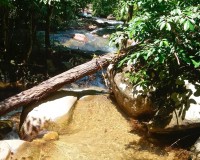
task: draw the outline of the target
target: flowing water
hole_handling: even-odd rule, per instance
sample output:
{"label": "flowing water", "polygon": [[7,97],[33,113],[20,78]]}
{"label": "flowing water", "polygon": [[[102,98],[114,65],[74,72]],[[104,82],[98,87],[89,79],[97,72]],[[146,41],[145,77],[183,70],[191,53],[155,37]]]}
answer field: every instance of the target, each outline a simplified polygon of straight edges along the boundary
{"label": "flowing water", "polygon": [[[54,34],[51,35],[51,39],[56,43],[54,44],[60,45],[63,47],[65,47],[71,49],[75,49],[84,51],[89,52],[97,52],[104,53],[115,52],[117,48],[109,46],[109,40],[94,34],[95,32],[92,33],[86,30],[68,30],[66,31],[58,32]],[[76,41],[78,40],[73,39],[73,36],[76,34],[82,34],[86,36],[87,40],[86,42]],[[96,30],[97,33],[100,30]]]}
{"label": "flowing water", "polygon": [[[116,31],[115,26],[124,23],[122,22],[113,20],[109,20],[101,18],[93,17],[92,20],[96,23],[103,25],[101,24],[106,24],[105,27],[97,28],[91,31],[82,29],[71,29],[64,31],[59,31],[50,35],[50,38],[54,45],[56,45],[63,48],[70,49],[77,49],[83,51],[87,54],[87,53],[91,54],[104,54],[109,53],[116,52],[117,48],[112,46],[109,46],[109,38],[103,38],[103,35],[109,35],[114,32]],[[64,88],[87,88],[92,86],[99,87],[106,89],[107,87],[104,80],[103,76],[106,71],[102,70],[103,71],[99,71],[92,75],[86,76],[79,80],[71,84],[64,86]],[[19,139],[19,137],[16,131],[18,127],[19,123],[19,116],[22,110],[22,106],[20,108],[16,110],[11,112],[4,116],[1,116],[0,119],[1,120],[15,119],[14,124],[13,131],[12,131],[6,135],[5,135],[4,139]],[[81,34],[86,36],[87,41],[85,42],[79,41],[74,39],[73,36],[76,34]],[[44,43],[44,31],[40,31],[37,33],[40,38]]]}
{"label": "flowing water", "polygon": [[[142,137],[141,137],[136,134],[131,133],[131,128],[126,118],[116,106],[108,97],[108,95],[102,95],[100,96],[94,97],[84,100],[79,101],[75,110],[73,120],[69,127],[69,133],[60,136],[58,141],[46,142],[41,141],[41,142],[36,141],[32,143],[25,143],[21,148],[21,153],[19,150],[18,155],[14,155],[14,157],[20,157],[23,159],[27,156],[31,156],[41,158],[41,156],[51,157],[53,159],[89,159],[104,159],[108,157],[111,159],[133,159],[133,157],[138,160],[149,159],[160,159],[158,160],[165,159],[172,160],[177,153],[164,151],[157,147],[143,141]],[[116,31],[115,26],[122,24],[122,22],[92,17],[94,21],[100,24],[106,24],[105,27],[92,30],[94,31],[71,29],[50,34],[51,41],[59,47],[70,49],[76,49],[84,51],[91,54],[104,54],[114,52],[116,52],[117,48],[109,46],[109,38],[103,38],[104,35],[108,35]],[[64,88],[71,89],[78,88],[99,87],[107,89],[103,76],[105,69],[92,75],[88,76],[68,85],[64,86]],[[14,129],[3,138],[5,139],[20,139],[16,131],[19,123],[19,116],[22,110],[22,107],[17,110],[10,113],[4,116],[0,117],[0,120],[15,119]],[[82,34],[86,36],[87,41],[77,41],[72,37],[76,34]],[[43,37],[44,37],[44,32],[42,31],[37,33]]]}

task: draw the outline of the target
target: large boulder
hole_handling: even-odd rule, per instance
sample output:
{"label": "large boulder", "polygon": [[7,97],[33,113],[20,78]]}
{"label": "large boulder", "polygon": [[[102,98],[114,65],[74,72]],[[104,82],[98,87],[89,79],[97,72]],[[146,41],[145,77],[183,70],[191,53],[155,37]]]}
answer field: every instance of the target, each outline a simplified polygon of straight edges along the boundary
{"label": "large boulder", "polygon": [[14,154],[21,145],[25,143],[25,141],[19,140],[2,140],[4,141],[0,141],[0,160],[7,160],[10,156],[11,158],[13,153]]}
{"label": "large boulder", "polygon": [[73,96],[65,95],[67,94],[63,91],[58,91],[57,93],[43,101],[30,106],[27,106],[23,111],[21,115],[20,130],[20,135],[21,139],[25,140],[30,141],[37,137],[43,136],[46,132],[51,131],[55,131],[59,133],[63,132],[64,129],[67,125],[72,114],[73,107],[76,101],[77,101],[77,97],[72,95]]}
{"label": "large boulder", "polygon": [[[164,101],[162,106],[158,106],[154,103],[152,97],[152,93],[157,89],[154,87],[150,87],[146,90],[139,86],[136,87],[129,83],[128,78],[126,78],[126,74],[128,70],[128,67],[125,67],[121,70],[116,71],[113,64],[108,67],[108,76],[112,90],[114,94],[116,100],[120,107],[129,115],[137,118],[144,115],[150,115],[151,120],[147,124],[148,132],[153,133],[165,134],[172,133],[180,133],[183,131],[187,131],[199,128],[200,126],[200,84],[194,82],[190,82],[187,80],[181,79],[177,79],[174,83],[182,87],[182,91],[178,93],[179,92],[171,92],[169,99],[166,99],[166,101],[173,101],[172,105],[170,107],[164,106]],[[160,98],[155,96],[154,96],[154,98]],[[150,96],[150,91],[152,92]]]}
{"label": "large boulder", "polygon": [[199,158],[200,160],[200,136],[191,148],[191,151],[194,153],[193,158],[194,159],[198,160]]}
{"label": "large boulder", "polygon": [[152,133],[162,133],[179,132],[186,131],[190,129],[200,128],[200,124],[200,85],[196,83],[191,83],[187,80],[183,80],[185,89],[185,92],[184,92],[180,94],[175,92],[171,94],[171,98],[174,100],[175,104],[176,105],[172,108],[162,107],[161,108],[155,115],[148,125],[149,131]]}
{"label": "large boulder", "polygon": [[80,96],[83,97],[79,99],[75,105],[71,122],[67,128],[68,132],[61,135],[59,135],[59,139],[56,139],[57,135],[54,133],[49,134],[40,139],[36,139],[31,142],[26,143],[18,149],[18,151],[9,158],[12,159],[31,159],[36,160],[40,159],[57,160],[103,160],[107,159],[112,160],[132,159],[143,160],[175,160],[175,153],[172,151],[165,151],[161,148],[155,147],[146,143],[141,144],[141,137],[137,134],[131,132],[132,128],[124,115],[120,111],[113,101],[110,100],[108,94],[101,94],[98,92],[95,93],[98,95],[94,95]]}
{"label": "large boulder", "polygon": [[130,116],[134,117],[138,117],[148,115],[152,115],[154,112],[154,107],[148,95],[148,92],[144,91],[141,87],[137,86],[134,87],[125,77],[126,70],[124,68],[124,70],[120,72],[116,72],[114,69],[114,65],[112,64],[110,65],[109,65],[107,73],[108,73],[108,78],[110,82],[110,84],[116,100],[120,107]]}

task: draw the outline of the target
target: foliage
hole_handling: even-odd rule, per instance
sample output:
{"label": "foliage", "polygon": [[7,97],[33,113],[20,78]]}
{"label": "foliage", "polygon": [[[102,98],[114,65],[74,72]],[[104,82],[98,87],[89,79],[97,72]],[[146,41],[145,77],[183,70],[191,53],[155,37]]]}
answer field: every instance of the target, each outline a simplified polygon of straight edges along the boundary
{"label": "foliage", "polygon": [[[124,33],[128,35],[129,38],[140,42],[141,49],[139,51],[133,52],[118,63],[118,67],[128,66],[130,67],[129,78],[133,85],[140,85],[147,89],[150,85],[157,89],[152,93],[160,97],[162,96],[169,100],[172,92],[182,93],[185,79],[194,82],[200,82],[200,4],[199,0],[191,0],[187,1],[177,0],[136,0],[132,2],[135,7],[134,16],[133,18],[124,29]],[[113,36],[111,40],[116,42],[116,36]],[[164,105],[163,99],[159,101],[160,105]]]}
{"label": "foliage", "polygon": [[113,14],[117,7],[119,3],[119,1],[118,0],[112,1],[114,0],[92,0],[93,10],[94,13],[93,14],[97,16],[101,16],[105,17],[109,15],[109,14]]}
{"label": "foliage", "polygon": [[[46,59],[50,57],[50,55],[45,55],[43,45],[39,41],[37,34],[38,31],[47,31],[47,24],[49,28],[49,33],[53,31],[57,30],[70,23],[70,20],[75,19],[80,11],[81,10],[86,7],[86,6],[90,0],[83,1],[79,0],[19,0],[0,0],[0,80],[7,82],[14,82],[19,80],[25,76],[27,76],[26,79],[30,79],[32,72],[30,74],[26,74],[25,71],[30,71],[33,66],[40,66],[40,69],[38,69],[39,74],[45,74],[45,63]],[[25,75],[20,77],[19,75]],[[49,20],[47,23],[47,19]],[[46,35],[45,38],[46,41]]]}
{"label": "foliage", "polygon": [[129,6],[132,6],[133,5],[136,11],[136,7],[137,7],[134,2],[134,0],[130,0],[124,1],[125,0],[120,0],[119,2],[119,6],[118,4],[116,11],[115,9],[115,12],[117,19],[122,20],[126,20],[128,18],[128,14],[127,14],[129,11]]}
{"label": "foliage", "polygon": [[126,45],[126,43],[125,45],[127,38],[128,40],[128,36],[126,32],[121,31],[117,31],[117,32],[112,34],[110,38],[110,42],[109,45],[116,45],[116,47],[120,49],[120,50],[124,48]]}

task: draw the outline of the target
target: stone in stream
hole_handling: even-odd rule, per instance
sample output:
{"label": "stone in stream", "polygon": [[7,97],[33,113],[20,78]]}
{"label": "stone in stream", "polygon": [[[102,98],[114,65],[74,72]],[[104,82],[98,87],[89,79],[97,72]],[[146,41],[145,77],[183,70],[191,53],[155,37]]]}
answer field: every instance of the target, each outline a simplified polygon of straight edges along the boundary
{"label": "stone in stream", "polygon": [[0,160],[7,160],[9,157],[10,156],[16,152],[19,147],[25,143],[25,141],[21,140],[3,140],[1,141],[0,142]]}
{"label": "stone in stream", "polygon": [[27,106],[23,111],[21,115],[21,119],[20,124],[21,128],[20,129],[20,135],[21,139],[29,141],[33,140],[34,138],[42,136],[49,131],[55,131],[59,133],[63,132],[62,128],[67,125],[70,119],[73,108],[74,105],[77,100],[77,97],[72,95],[71,96],[67,95],[64,91],[58,91],[57,93],[52,96],[39,103],[35,104],[31,106]]}
{"label": "stone in stream", "polygon": [[82,42],[86,42],[84,43],[88,42],[88,39],[87,38],[84,34],[76,33],[75,34],[73,37],[74,39]]}
{"label": "stone in stream", "polygon": [[[181,94],[179,94],[175,92],[171,94],[171,97],[174,101],[176,106],[174,110],[171,110],[165,107],[162,107],[155,115],[149,123],[148,126],[150,132],[155,133],[162,133],[179,132],[186,131],[192,129],[196,129],[200,128],[200,85],[196,83],[197,84],[193,84],[188,81],[189,80],[184,80],[183,82],[186,89],[186,91]],[[187,103],[180,103],[184,101]]]}
{"label": "stone in stream", "polygon": [[104,89],[100,89],[100,91],[98,87],[92,87],[94,88],[86,89],[79,89],[74,90],[62,88],[60,91],[58,91],[53,95],[42,101],[31,106],[27,106],[23,111],[21,115],[20,126],[20,135],[21,139],[25,140],[30,141],[36,138],[39,138],[43,136],[47,133],[50,135],[46,137],[51,137],[54,139],[58,139],[56,134],[51,134],[48,132],[52,131],[56,131],[58,135],[59,134],[62,134],[67,131],[67,126],[71,119],[73,108],[74,110],[74,105],[77,101],[77,97],[82,97],[80,96],[102,93],[106,92]]}
{"label": "stone in stream", "polygon": [[[98,92],[97,91],[96,95],[90,95],[86,94],[82,95],[75,105],[73,112],[73,116],[70,123],[67,128],[67,133],[60,135],[58,140],[55,133],[53,133],[40,139],[36,139],[31,142],[27,142],[19,148],[17,152],[8,158],[17,159],[31,159],[36,160],[40,159],[61,160],[66,160],[70,159],[75,160],[101,160],[108,159],[112,160],[133,159],[142,160],[146,159],[151,160],[175,160],[175,154],[171,151],[167,152],[160,149],[151,145],[146,144],[140,145],[141,141],[141,137],[138,135],[131,132],[132,129],[128,121],[126,116],[122,113],[111,99],[109,99],[109,95]],[[53,138],[56,140],[51,140]]]}
{"label": "stone in stream", "polygon": [[[129,115],[133,117],[139,117],[143,115],[150,115],[151,119],[147,124],[148,130],[151,133],[168,134],[173,133],[180,133],[184,131],[188,131],[192,129],[196,129],[200,128],[200,84],[196,83],[192,83],[187,80],[180,79],[174,83],[181,83],[184,89],[182,93],[175,92],[171,93],[171,98],[174,103],[174,107],[171,109],[167,107],[162,107],[158,109],[150,97],[147,92],[140,87],[139,86],[135,87],[131,85],[125,75],[127,70],[129,70],[128,66],[123,68],[122,71],[117,72],[113,70],[113,66],[110,65],[108,68],[108,76],[111,84],[112,90],[116,98],[116,100],[122,109]],[[155,90],[152,86],[151,92]]]}
{"label": "stone in stream", "polygon": [[8,133],[12,131],[13,126],[13,122],[10,120],[0,120],[0,139],[6,138],[5,137]]}
{"label": "stone in stream", "polygon": [[108,20],[116,20],[116,16],[115,18],[113,14],[109,14],[107,17]]}
{"label": "stone in stream", "polygon": [[191,147],[191,151],[195,154],[193,155],[194,157],[195,158],[192,158],[197,160],[200,159],[200,138],[198,138],[194,145]]}
{"label": "stone in stream", "polygon": [[110,85],[111,87],[117,102],[119,105],[125,112],[127,114],[130,116],[134,117],[138,117],[148,115],[152,115],[154,112],[154,108],[152,103],[149,97],[148,98],[148,93],[144,91],[139,87],[132,87],[132,85],[126,79],[124,75],[126,71],[125,72],[125,68],[123,72],[114,73],[116,72],[113,69],[114,66],[111,64],[108,68],[107,74],[108,72],[108,78],[110,82]]}
{"label": "stone in stream", "polygon": [[91,31],[98,28],[97,27],[96,25],[89,25],[88,28],[89,31]]}

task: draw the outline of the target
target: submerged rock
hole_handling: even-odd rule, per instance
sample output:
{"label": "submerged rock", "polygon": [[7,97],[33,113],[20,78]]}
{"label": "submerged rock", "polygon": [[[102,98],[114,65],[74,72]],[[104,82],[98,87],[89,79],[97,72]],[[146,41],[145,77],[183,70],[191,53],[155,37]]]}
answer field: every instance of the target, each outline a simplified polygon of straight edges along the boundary
{"label": "submerged rock", "polygon": [[154,160],[173,160],[176,155],[172,152],[167,152],[157,148],[157,152],[154,151],[154,147],[146,145],[140,145],[141,138],[139,135],[131,133],[132,128],[131,128],[126,116],[121,113],[113,101],[110,100],[108,94],[92,95],[87,95],[87,94],[80,99],[79,99],[75,105],[72,118],[70,123],[66,127],[67,132],[61,135],[59,135],[59,139],[57,138],[56,133],[51,133],[51,135],[46,135],[41,139],[34,140],[31,142],[24,143],[12,157],[14,159],[26,159],[30,158],[34,160],[43,159],[60,160],[64,159],[83,160],[98,160],[111,159],[115,160],[130,159],[145,160],[143,159]]}
{"label": "submerged rock", "polygon": [[[82,52],[86,52],[86,56],[88,52],[89,53],[92,55],[97,52],[100,51],[101,55],[102,54],[113,52],[116,52],[116,47],[112,46],[113,47],[109,46],[109,40],[102,37],[100,37],[104,35],[102,34],[108,34],[108,33],[104,31],[109,29],[106,28],[105,29],[101,28],[102,35],[101,33],[100,36],[96,36],[99,35],[99,30],[98,28],[93,31],[83,30],[69,30],[52,34],[50,36],[51,40],[59,42],[55,44],[59,46],[61,45],[63,46],[62,49],[65,50],[81,50]],[[115,30],[115,28],[111,27],[113,28],[108,30],[111,32],[109,34],[113,33]],[[94,32],[98,35],[93,34]]]}
{"label": "submerged rock", "polygon": [[13,127],[13,122],[10,120],[0,120],[0,139],[4,139],[2,138],[6,137],[7,134],[12,131]]}
{"label": "submerged rock", "polygon": [[50,131],[54,131],[58,134],[62,134],[66,132],[66,127],[70,121],[74,107],[75,103],[76,103],[77,99],[85,95],[90,95],[101,94],[106,92],[106,90],[98,88],[99,87],[92,87],[94,88],[84,89],[76,89],[72,90],[68,88],[63,88],[59,91],[58,91],[53,95],[42,101],[31,106],[27,106],[23,111],[21,115],[20,130],[20,135],[21,139],[25,140],[30,141],[36,138],[40,138]]}

